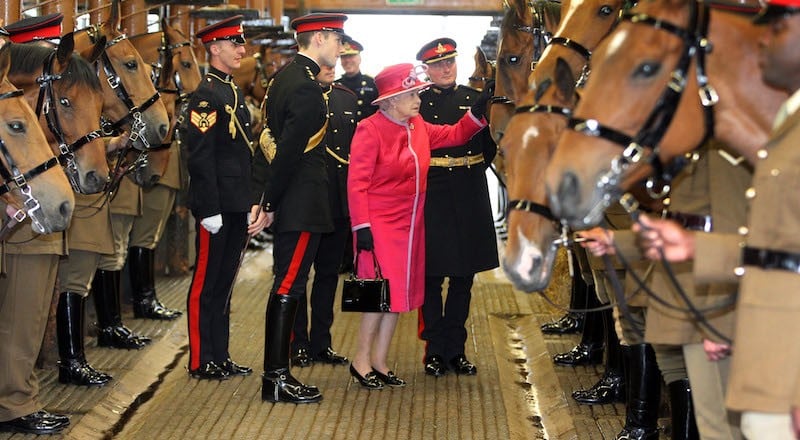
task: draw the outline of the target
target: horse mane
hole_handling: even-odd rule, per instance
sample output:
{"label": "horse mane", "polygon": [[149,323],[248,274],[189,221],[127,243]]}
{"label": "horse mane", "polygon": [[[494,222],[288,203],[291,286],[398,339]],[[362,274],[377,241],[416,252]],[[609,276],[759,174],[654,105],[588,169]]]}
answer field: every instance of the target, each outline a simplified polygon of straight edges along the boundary
{"label": "horse mane", "polygon": [[[43,65],[48,56],[53,53],[54,49],[49,48],[33,44],[10,44],[12,61],[9,74],[16,74],[32,76],[37,75],[42,71]],[[62,74],[62,79],[67,88],[78,84],[89,86],[93,90],[98,92],[102,90],[96,71],[89,62],[76,53],[72,53],[70,57],[67,67]]]}
{"label": "horse mane", "polygon": [[546,21],[556,26],[560,20],[561,6],[561,0],[503,0],[504,14],[503,23],[510,23],[522,25],[530,25],[532,10],[535,6],[541,5],[542,11],[544,12]]}

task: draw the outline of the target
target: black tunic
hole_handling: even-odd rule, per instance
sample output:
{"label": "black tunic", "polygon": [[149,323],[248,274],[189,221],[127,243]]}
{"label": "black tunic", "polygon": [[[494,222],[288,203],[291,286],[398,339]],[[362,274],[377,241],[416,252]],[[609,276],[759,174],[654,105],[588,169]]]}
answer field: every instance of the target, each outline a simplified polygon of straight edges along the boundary
{"label": "black tunic", "polygon": [[[431,166],[429,170],[425,212],[426,234],[426,276],[469,276],[475,273],[495,268],[499,266],[496,239],[485,171],[494,157],[497,147],[491,139],[488,129],[484,129],[473,137],[467,145],[434,150],[431,157],[459,157],[484,154],[484,162],[478,165],[447,168]],[[419,94],[422,100],[420,113],[426,121],[437,124],[452,124],[459,120],[474,102],[480,92],[466,86],[457,86],[447,89],[434,87]]]}
{"label": "black tunic", "polygon": [[355,93],[357,97],[358,110],[357,119],[359,121],[375,113],[379,108],[371,104],[378,96],[377,85],[372,77],[359,72],[358,74],[349,77],[345,75],[338,79],[337,81]]}
{"label": "black tunic", "polygon": [[327,107],[321,88],[315,77],[321,69],[315,62],[299,53],[295,59],[277,74],[270,84],[266,98],[267,124],[276,142],[276,154],[270,165],[259,150],[253,160],[253,202],[258,203],[263,192],[263,205],[267,211],[275,211],[273,229],[276,233],[292,231],[304,231],[322,233],[333,231],[333,226],[327,194],[328,186],[324,141],[309,151],[305,151],[310,139],[323,128],[327,115]]}
{"label": "black tunic", "polygon": [[333,219],[343,219],[349,217],[347,197],[347,175],[351,141],[354,134],[357,122],[357,98],[353,92],[339,84],[334,84],[325,92],[330,94],[329,103],[329,126],[325,139],[329,187],[329,199]]}

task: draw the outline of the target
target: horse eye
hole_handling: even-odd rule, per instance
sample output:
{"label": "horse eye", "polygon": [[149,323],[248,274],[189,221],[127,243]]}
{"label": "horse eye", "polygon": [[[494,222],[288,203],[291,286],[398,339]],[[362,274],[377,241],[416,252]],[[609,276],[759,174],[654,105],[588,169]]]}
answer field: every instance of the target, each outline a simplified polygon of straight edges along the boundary
{"label": "horse eye", "polygon": [[25,133],[26,131],[26,127],[24,122],[20,121],[12,121],[8,123],[7,124],[8,128],[14,133]]}
{"label": "horse eye", "polygon": [[611,6],[607,5],[602,5],[598,12],[599,17],[600,16],[608,16],[612,14],[613,10]]}
{"label": "horse eye", "polygon": [[62,106],[67,107],[71,107],[71,103],[69,99],[67,98],[60,98],[59,102]]}
{"label": "horse eye", "polygon": [[644,62],[639,65],[634,72],[633,76],[637,78],[649,78],[655,75],[660,69],[661,64],[657,62],[651,61],[649,62]]}
{"label": "horse eye", "polygon": [[135,60],[132,60],[125,63],[125,67],[129,69],[130,70],[134,70],[137,68],[138,64]]}
{"label": "horse eye", "polygon": [[183,67],[183,68],[187,69],[191,68],[192,65],[191,62],[185,61],[183,62],[181,62],[181,64]]}
{"label": "horse eye", "polygon": [[520,57],[515,55],[511,55],[507,57],[507,63],[510,65],[515,65],[519,64],[520,60]]}

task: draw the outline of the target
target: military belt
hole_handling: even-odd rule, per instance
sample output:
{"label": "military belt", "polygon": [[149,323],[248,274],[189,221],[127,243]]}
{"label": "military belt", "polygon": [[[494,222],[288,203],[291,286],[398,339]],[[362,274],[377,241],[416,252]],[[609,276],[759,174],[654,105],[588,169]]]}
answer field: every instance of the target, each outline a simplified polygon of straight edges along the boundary
{"label": "military belt", "polygon": [[756,266],[765,269],[773,269],[789,271],[796,273],[800,273],[800,253],[794,253],[749,247],[744,247],[742,255],[743,265]]}
{"label": "military belt", "polygon": [[666,213],[666,218],[671,219],[677,222],[687,229],[696,231],[711,232],[713,227],[712,220],[712,216],[708,215],[704,215],[690,214],[670,211]]}
{"label": "military belt", "polygon": [[455,167],[472,166],[484,162],[484,158],[482,154],[477,154],[475,155],[456,157],[432,157],[430,160],[430,166],[435,167],[441,167],[450,168]]}

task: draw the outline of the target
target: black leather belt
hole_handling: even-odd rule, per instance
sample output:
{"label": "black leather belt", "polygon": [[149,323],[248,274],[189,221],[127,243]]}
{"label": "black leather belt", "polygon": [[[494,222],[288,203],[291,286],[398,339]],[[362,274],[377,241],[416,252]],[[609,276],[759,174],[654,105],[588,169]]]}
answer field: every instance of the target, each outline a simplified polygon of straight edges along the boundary
{"label": "black leather belt", "polygon": [[681,224],[685,228],[690,230],[707,232],[711,232],[713,227],[712,220],[712,216],[708,215],[700,215],[669,211],[666,215],[666,218],[671,219]]}
{"label": "black leather belt", "polygon": [[744,265],[748,265],[760,267],[764,269],[775,269],[788,271],[796,273],[800,273],[800,253],[794,253],[749,247],[745,247],[742,254],[742,258]]}

